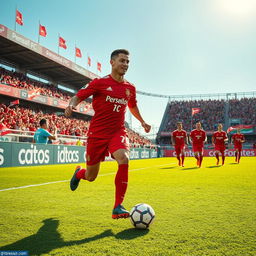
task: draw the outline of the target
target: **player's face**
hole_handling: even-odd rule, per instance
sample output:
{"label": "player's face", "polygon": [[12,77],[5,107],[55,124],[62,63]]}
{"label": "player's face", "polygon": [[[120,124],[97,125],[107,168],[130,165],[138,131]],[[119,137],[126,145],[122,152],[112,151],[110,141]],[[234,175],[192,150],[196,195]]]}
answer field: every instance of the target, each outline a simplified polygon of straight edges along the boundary
{"label": "player's face", "polygon": [[125,54],[119,54],[119,55],[110,61],[110,62],[112,66],[112,70],[120,75],[124,75],[128,69],[129,65],[129,56]]}
{"label": "player's face", "polygon": [[177,126],[177,127],[180,131],[182,128],[182,124],[178,123]]}
{"label": "player's face", "polygon": [[237,129],[237,133],[240,134],[240,129]]}
{"label": "player's face", "polygon": [[196,123],[196,129],[200,130],[201,128],[201,123]]}
{"label": "player's face", "polygon": [[222,124],[219,124],[218,126],[218,130],[221,131],[223,127]]}

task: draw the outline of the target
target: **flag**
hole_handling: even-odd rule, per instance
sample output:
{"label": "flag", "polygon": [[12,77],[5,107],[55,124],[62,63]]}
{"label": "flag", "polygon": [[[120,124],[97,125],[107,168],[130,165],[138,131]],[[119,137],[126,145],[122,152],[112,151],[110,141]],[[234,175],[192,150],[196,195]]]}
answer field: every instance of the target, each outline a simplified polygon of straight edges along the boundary
{"label": "flag", "polygon": [[101,72],[101,63],[97,62],[97,70]]}
{"label": "flag", "polygon": [[192,108],[192,116],[200,112],[201,109],[199,108]]}
{"label": "flag", "polygon": [[20,12],[16,9],[16,23],[20,24],[18,25],[23,25],[22,13]]}
{"label": "flag", "polygon": [[66,49],[67,49],[66,42],[62,37],[59,37],[59,47]]}
{"label": "flag", "polygon": [[88,66],[91,66],[91,59],[88,55],[88,59],[87,62]]}
{"label": "flag", "polygon": [[47,34],[45,26],[42,26],[40,23],[39,25],[39,35],[45,37],[46,37]]}
{"label": "flag", "polygon": [[11,133],[11,129],[10,131],[3,123],[0,123],[0,136],[3,136],[9,133]]}
{"label": "flag", "polygon": [[76,57],[77,57],[81,58],[82,56],[81,50],[79,48],[75,47],[75,53]]}
{"label": "flag", "polygon": [[9,107],[11,107],[15,105],[18,105],[19,103],[19,99],[15,100],[11,102],[10,103]]}
{"label": "flag", "polygon": [[227,129],[227,133],[231,134],[235,134],[237,131],[237,129],[240,129],[241,133],[244,134],[249,134],[253,133],[254,129],[254,125],[235,125],[237,126],[232,126]]}
{"label": "flag", "polygon": [[32,100],[34,98],[38,95],[40,95],[40,93],[41,89],[39,88],[29,91],[28,96],[28,100]]}

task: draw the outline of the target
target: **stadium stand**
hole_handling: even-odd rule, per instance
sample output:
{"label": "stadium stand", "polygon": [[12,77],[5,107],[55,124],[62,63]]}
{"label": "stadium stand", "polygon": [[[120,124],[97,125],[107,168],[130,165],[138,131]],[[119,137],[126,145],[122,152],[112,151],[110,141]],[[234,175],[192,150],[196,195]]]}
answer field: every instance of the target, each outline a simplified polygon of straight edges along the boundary
{"label": "stadium stand", "polygon": [[[207,132],[209,145],[211,147],[211,141],[210,137],[215,129],[216,131],[218,123],[222,123],[226,131],[230,126],[239,125],[252,125],[252,132],[246,134],[246,142],[252,146],[256,139],[256,99],[253,94],[249,97],[243,97],[243,95],[234,94],[235,98],[228,98],[228,93],[223,99],[210,99],[186,100],[170,100],[167,105],[158,134],[157,139],[158,143],[162,145],[170,145],[170,136],[172,131],[176,129],[176,124],[179,120],[183,123],[183,127],[188,133],[195,128],[195,122],[200,121],[204,130]],[[192,108],[198,108],[201,110],[192,116]],[[214,98],[216,95],[211,95]]]}

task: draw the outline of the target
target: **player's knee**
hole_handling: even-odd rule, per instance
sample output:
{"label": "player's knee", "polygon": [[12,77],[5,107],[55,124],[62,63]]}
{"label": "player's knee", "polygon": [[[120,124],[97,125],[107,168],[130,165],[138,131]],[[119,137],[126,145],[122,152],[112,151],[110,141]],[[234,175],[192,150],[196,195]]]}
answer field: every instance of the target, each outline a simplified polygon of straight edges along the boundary
{"label": "player's knee", "polygon": [[118,163],[121,164],[128,164],[129,160],[129,156],[128,158],[127,154],[124,154],[120,155],[120,156],[117,160]]}
{"label": "player's knee", "polygon": [[90,176],[88,176],[87,179],[87,181],[92,182],[96,179],[96,177]]}

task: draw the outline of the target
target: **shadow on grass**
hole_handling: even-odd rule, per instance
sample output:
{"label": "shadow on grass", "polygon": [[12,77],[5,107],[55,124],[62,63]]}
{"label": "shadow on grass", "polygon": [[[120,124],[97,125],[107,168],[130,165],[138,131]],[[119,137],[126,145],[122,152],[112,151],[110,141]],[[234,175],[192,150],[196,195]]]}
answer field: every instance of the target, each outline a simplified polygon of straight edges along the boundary
{"label": "shadow on grass", "polygon": [[237,165],[239,163],[229,163],[229,165]]}
{"label": "shadow on grass", "polygon": [[87,243],[107,237],[114,237],[117,239],[129,240],[134,239],[140,236],[146,235],[150,230],[139,230],[132,228],[122,231],[116,234],[114,234],[110,228],[97,235],[90,237],[78,240],[68,241],[64,241],[57,229],[59,225],[59,220],[54,219],[50,218],[42,221],[44,225],[38,230],[36,234],[26,237],[15,242],[11,244],[0,247],[0,251],[28,251],[30,256],[38,256],[44,254],[49,254],[52,250],[63,247],[68,246],[78,245]]}
{"label": "shadow on grass", "polygon": [[168,167],[158,168],[161,169],[176,169],[178,167],[173,166],[175,167]]}
{"label": "shadow on grass", "polygon": [[218,168],[222,166],[220,165],[216,165],[212,166],[208,166],[205,168]]}
{"label": "shadow on grass", "polygon": [[187,168],[183,168],[180,170],[187,170],[200,169],[197,167],[191,167]]}

